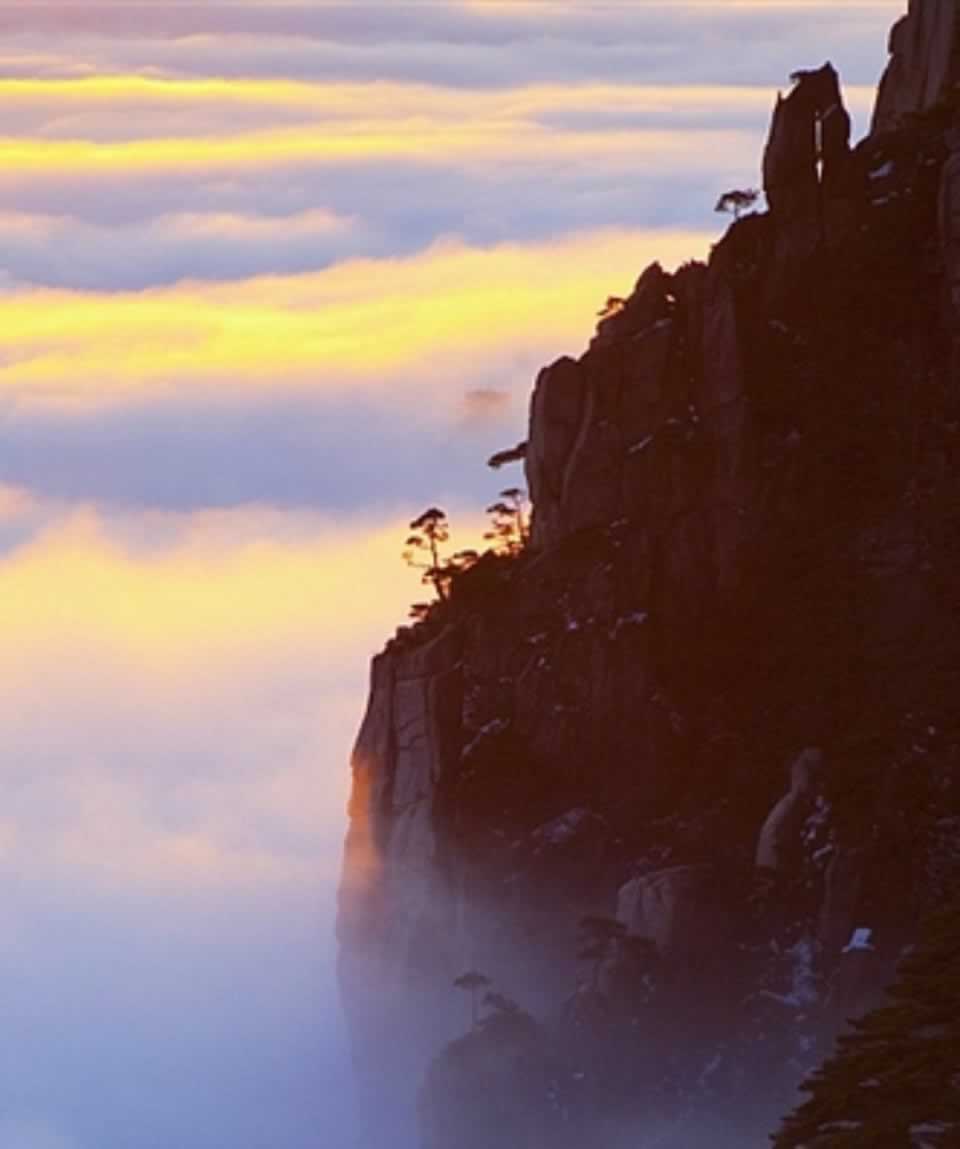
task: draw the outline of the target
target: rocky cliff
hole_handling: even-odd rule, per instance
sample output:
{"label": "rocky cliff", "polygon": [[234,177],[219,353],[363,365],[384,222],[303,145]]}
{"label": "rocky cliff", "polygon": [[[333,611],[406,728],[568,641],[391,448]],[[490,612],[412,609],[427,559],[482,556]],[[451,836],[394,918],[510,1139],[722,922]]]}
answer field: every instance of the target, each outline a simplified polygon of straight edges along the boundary
{"label": "rocky cliff", "polygon": [[896,129],[906,115],[929,111],[954,95],[960,70],[960,12],[954,0],[910,0],[908,12],[892,29],[889,46],[891,60],[881,84],[873,121],[874,133]]}
{"label": "rocky cliff", "polygon": [[[618,1145],[624,1129],[682,1138],[688,1121],[718,1121],[757,1137],[847,1014],[870,1001],[913,935],[918,918],[956,877],[960,837],[960,183],[959,12],[954,0],[916,0],[895,30],[870,137],[852,148],[838,76],[830,66],[799,74],[775,110],[763,168],[768,210],[736,221],[704,264],[649,268],[579,359],[563,358],[541,371],[532,395],[525,470],[534,508],[530,543],[518,558],[488,556],[455,582],[450,599],[416,627],[401,630],[374,661],[369,707],[357,742],[340,920],[342,986],[361,1064],[379,1074],[403,1061],[414,1076],[461,1021],[452,978],[477,967],[513,1000],[434,1062],[420,1100],[426,1143],[433,1149],[503,1146]],[[582,920],[590,915],[607,935],[584,950]]]}

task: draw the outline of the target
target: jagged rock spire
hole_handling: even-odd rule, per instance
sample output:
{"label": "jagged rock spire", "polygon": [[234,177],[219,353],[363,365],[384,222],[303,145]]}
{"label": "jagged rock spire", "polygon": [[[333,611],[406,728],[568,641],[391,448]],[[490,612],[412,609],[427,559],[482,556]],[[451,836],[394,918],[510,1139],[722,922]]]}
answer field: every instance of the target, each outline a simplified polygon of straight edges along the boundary
{"label": "jagged rock spire", "polygon": [[850,151],[850,119],[844,106],[837,72],[829,62],[816,70],[794,73],[795,86],[787,96],[778,98],[763,161],[764,187],[768,203],[773,211],[789,218],[816,216],[821,186],[832,188],[841,185]]}

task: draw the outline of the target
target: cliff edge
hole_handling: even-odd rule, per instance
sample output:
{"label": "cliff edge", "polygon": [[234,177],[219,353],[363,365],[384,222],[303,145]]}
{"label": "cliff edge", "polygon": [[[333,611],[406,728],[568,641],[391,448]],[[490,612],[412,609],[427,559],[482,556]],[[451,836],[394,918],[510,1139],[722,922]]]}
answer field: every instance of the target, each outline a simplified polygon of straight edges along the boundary
{"label": "cliff edge", "polygon": [[[682,1141],[684,1121],[719,1122],[742,1137],[769,1130],[801,1072],[820,1059],[843,1019],[873,1001],[924,913],[960,873],[960,471],[960,14],[952,0],[915,0],[895,32],[870,136],[853,148],[838,76],[830,65],[800,75],[776,105],[763,165],[767,210],[736,221],[704,264],[646,268],[623,307],[602,321],[588,350],[543,369],[533,391],[525,466],[533,507],[532,540],[519,558],[486,558],[454,584],[450,602],[392,640],[374,661],[368,709],[357,742],[340,914],[341,981],[359,1064],[411,1097],[426,1061],[464,1026],[452,979],[478,968],[510,999],[488,1028],[461,1037],[431,1069],[419,1104],[429,1149],[489,1149],[493,1112],[498,1145],[613,1146],[640,1121]],[[583,919],[609,923],[607,941],[584,957]]]}

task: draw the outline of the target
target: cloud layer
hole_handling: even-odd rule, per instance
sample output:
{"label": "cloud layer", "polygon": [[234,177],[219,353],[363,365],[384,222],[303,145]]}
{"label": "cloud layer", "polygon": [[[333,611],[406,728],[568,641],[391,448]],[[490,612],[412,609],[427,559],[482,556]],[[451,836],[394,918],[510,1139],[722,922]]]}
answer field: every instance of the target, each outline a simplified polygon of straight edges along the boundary
{"label": "cloud layer", "polygon": [[269,882],[300,884],[317,877],[317,839],[339,832],[346,776],[336,765],[344,760],[361,700],[356,691],[364,676],[364,647],[373,648],[416,591],[397,557],[403,522],[342,527],[314,516],[256,512],[104,518],[94,511],[44,505],[8,491],[5,519],[33,518],[33,534],[0,560],[1,671],[6,804],[0,820],[0,858],[7,871],[41,868],[79,882],[172,887]]}

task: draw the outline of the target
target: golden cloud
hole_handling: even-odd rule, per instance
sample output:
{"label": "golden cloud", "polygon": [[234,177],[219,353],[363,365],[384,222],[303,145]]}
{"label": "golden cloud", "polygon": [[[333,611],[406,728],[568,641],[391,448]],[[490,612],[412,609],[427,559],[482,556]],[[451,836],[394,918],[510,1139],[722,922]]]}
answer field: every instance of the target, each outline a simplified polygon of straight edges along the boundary
{"label": "golden cloud", "polygon": [[127,140],[102,143],[82,139],[0,138],[0,162],[3,166],[3,186],[24,187],[40,177],[52,177],[61,182],[83,178],[129,178],[134,176],[237,173],[314,165],[336,165],[408,160],[426,168],[451,166],[480,171],[497,162],[519,166],[568,161],[600,164],[630,157],[633,164],[652,163],[679,171],[702,167],[702,149],[711,148],[748,157],[753,137],[731,130],[677,132],[669,129],[557,130],[539,124],[516,122],[495,123],[480,121],[450,124],[425,119],[418,121],[363,124],[354,121],[328,126],[320,133],[314,127],[269,129],[236,135]]}
{"label": "golden cloud", "polygon": [[[294,112],[308,120],[330,124],[347,121],[369,126],[404,121],[472,125],[478,122],[504,129],[534,122],[543,114],[566,110],[603,111],[612,107],[633,112],[702,111],[707,122],[720,111],[747,109],[762,110],[770,105],[770,93],[766,88],[740,85],[661,85],[584,83],[564,84],[543,83],[493,89],[447,88],[425,83],[309,82],[279,79],[188,79],[156,78],[139,75],[94,75],[77,78],[0,78],[1,122],[9,115],[12,126],[32,112],[58,113],[50,131],[82,133],[84,114],[135,108],[145,119],[136,126],[144,135],[152,135],[151,113],[164,125],[167,111],[218,109],[235,113],[243,109],[260,114]],[[126,125],[116,121],[113,131],[122,132]],[[188,120],[177,121],[191,134]]]}
{"label": "golden cloud", "polygon": [[91,509],[63,515],[0,563],[0,630],[6,635],[1,662],[7,687],[19,661],[8,654],[14,648],[42,650],[64,645],[100,651],[105,656],[188,676],[248,651],[262,654],[274,645],[312,648],[320,639],[327,652],[352,645],[358,633],[382,633],[388,619],[402,616],[399,608],[410,593],[399,558],[403,523],[345,530],[318,516],[293,517],[278,511],[205,512],[187,516],[143,512],[125,532],[112,528]]}
{"label": "golden cloud", "polygon": [[[213,177],[287,168],[405,161],[429,168],[441,165],[484,171],[494,163],[524,166],[565,163],[670,165],[672,170],[702,169],[705,154],[741,155],[750,164],[756,144],[743,122],[764,125],[772,94],[761,88],[711,86],[575,85],[542,84],[493,90],[453,89],[413,83],[310,83],[282,80],[175,80],[126,75],[59,79],[0,79],[0,186],[16,190],[37,184],[189,174]],[[688,130],[676,131],[679,116]]]}
{"label": "golden cloud", "polygon": [[684,231],[637,232],[613,230],[569,236],[553,241],[475,249],[457,241],[441,241],[423,253],[404,259],[352,260],[315,273],[255,278],[235,283],[183,283],[169,288],[127,293],[91,293],[44,289],[16,291],[0,296],[0,394],[27,406],[86,409],[125,402],[215,396],[227,402],[241,394],[301,391],[335,394],[365,389],[407,404],[414,396],[426,405],[442,398],[440,391],[477,362],[515,364],[520,353],[531,369],[566,347],[578,349],[591,332],[598,303],[612,292],[627,292],[640,269],[656,257],[670,265],[705,253],[710,236]]}
{"label": "golden cloud", "polygon": [[362,703],[367,657],[419,590],[398,556],[406,526],[402,519],[344,526],[312,515],[249,510],[181,516],[149,515],[109,524],[91,510],[65,514],[0,562],[0,770],[8,797],[0,816],[0,867],[70,875],[70,882],[141,888],[316,883],[319,867],[338,866],[349,748]]}

